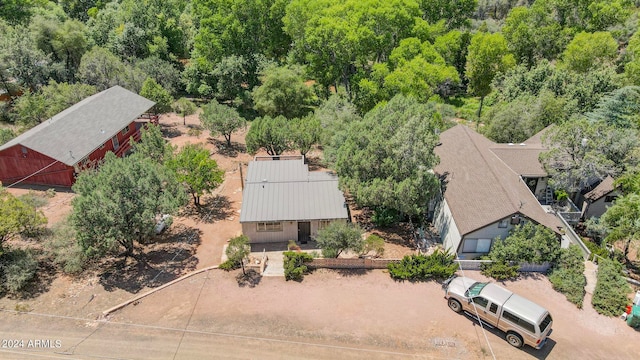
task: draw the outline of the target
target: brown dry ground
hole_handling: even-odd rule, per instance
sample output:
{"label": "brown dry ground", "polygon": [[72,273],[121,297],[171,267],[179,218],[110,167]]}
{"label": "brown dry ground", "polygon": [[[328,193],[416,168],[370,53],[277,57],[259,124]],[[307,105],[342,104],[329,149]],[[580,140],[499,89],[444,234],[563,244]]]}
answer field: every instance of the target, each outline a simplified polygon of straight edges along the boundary
{"label": "brown dry ground", "polygon": [[[194,353],[183,358],[389,358],[412,357],[446,359],[491,359],[493,351],[497,359],[584,359],[637,359],[639,334],[617,319],[598,315],[589,305],[590,297],[585,298],[585,310],[578,310],[552,289],[546,277],[536,275],[503,284],[548,308],[554,316],[554,331],[547,346],[542,351],[512,349],[497,331],[484,331],[466,316],[448,310],[439,283],[394,282],[385,271],[356,272],[316,271],[301,283],[287,282],[282,278],[262,278],[256,286],[239,286],[235,278],[238,273],[215,270],[192,277],[147,297],[113,314],[109,320],[114,323],[151,325],[155,328],[130,327],[112,335],[108,324],[98,328],[94,321],[106,309],[192,270],[219,264],[225,242],[242,231],[238,220],[241,201],[240,163],[245,163],[252,158],[242,151],[245,131],[233,135],[234,147],[225,148],[222,138],[210,139],[205,130],[199,137],[187,134],[189,127],[198,124],[197,115],[187,117],[187,126],[182,126],[182,117],[162,116],[161,123],[172,144],[181,146],[188,142],[200,142],[205,144],[226,174],[224,183],[215,193],[203,199],[203,209],[187,208],[157,243],[142,246],[146,261],[143,265],[133,260],[106,262],[99,269],[74,277],[57,274],[45,281],[41,289],[22,299],[0,298],[0,310],[28,309],[35,313],[76,317],[83,320],[64,328],[70,334],[83,333],[77,353],[103,355],[119,354],[119,358],[172,358],[170,353],[134,353],[133,349],[143,343],[161,339],[171,351],[181,348],[187,355],[192,340]],[[52,320],[32,315],[15,316],[6,311],[0,314],[0,335],[4,338],[23,325],[35,332],[48,327]],[[69,214],[72,193],[59,191],[43,210],[52,225]],[[401,256],[412,251],[400,238],[383,232],[390,240],[385,251],[387,255]],[[207,356],[195,351],[209,344],[214,351]],[[130,337],[131,343],[113,341],[113,336]],[[466,274],[483,280],[482,275],[474,272]],[[187,329],[192,331],[186,335],[174,329]],[[0,350],[0,358],[13,358]],[[18,195],[27,189],[11,189]],[[103,349],[106,338],[110,347]]]}

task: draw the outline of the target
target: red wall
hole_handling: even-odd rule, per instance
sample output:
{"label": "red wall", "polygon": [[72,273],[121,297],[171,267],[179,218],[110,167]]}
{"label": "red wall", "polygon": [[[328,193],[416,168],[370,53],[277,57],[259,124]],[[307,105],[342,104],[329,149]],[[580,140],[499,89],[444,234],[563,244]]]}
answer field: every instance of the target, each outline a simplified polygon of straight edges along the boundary
{"label": "red wall", "polygon": [[[26,156],[22,153],[22,146],[18,144],[0,152],[0,179],[5,187],[39,170],[44,168],[54,162],[52,158],[28,148]],[[34,176],[30,177],[21,183],[32,184],[66,186],[70,187],[75,181],[74,168],[63,163],[59,162]],[[115,152],[119,155],[124,154],[130,147],[129,142],[129,138],[137,132],[135,120],[129,126],[129,131],[123,135],[120,130],[117,135],[120,146],[116,152],[113,146],[111,138],[106,141],[102,149],[98,148],[88,156],[88,160],[95,161],[102,159],[108,151]]]}

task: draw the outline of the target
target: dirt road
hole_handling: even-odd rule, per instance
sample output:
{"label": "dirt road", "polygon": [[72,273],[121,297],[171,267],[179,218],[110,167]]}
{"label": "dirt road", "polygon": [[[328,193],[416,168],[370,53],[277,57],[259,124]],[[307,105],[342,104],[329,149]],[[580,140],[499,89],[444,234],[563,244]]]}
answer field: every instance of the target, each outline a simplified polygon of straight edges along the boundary
{"label": "dirt road", "polygon": [[[74,353],[63,358],[152,359],[208,359],[212,358],[313,359],[400,359],[405,358],[450,359],[497,359],[637,359],[638,333],[619,320],[600,316],[592,310],[578,310],[552,289],[546,278],[539,276],[506,283],[508,287],[548,307],[554,316],[553,333],[546,347],[538,351],[529,348],[515,349],[508,345],[499,331],[484,331],[466,316],[453,313],[446,305],[440,285],[433,283],[399,283],[392,280],[382,271],[354,274],[320,271],[306,277],[302,283],[287,282],[281,278],[263,278],[255,288],[239,287],[232,273],[214,270],[193,277],[154,294],[112,315],[106,323],[87,319],[46,317],[30,314],[15,315],[8,311],[0,312],[0,338],[39,339],[61,339],[62,345],[55,349],[0,349],[0,358],[35,358],[40,355],[62,356],[55,353]],[[481,279],[479,273],[466,274]]]}

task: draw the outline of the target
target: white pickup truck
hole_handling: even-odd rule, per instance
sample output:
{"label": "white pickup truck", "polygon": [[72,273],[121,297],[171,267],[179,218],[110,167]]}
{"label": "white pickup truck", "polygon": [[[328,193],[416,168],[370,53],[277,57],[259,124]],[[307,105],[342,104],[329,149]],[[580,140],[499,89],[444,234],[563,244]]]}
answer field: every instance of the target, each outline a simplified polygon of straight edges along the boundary
{"label": "white pickup truck", "polygon": [[443,286],[448,305],[452,310],[458,313],[464,311],[473,317],[492,327],[497,328],[506,333],[506,339],[513,347],[521,347],[526,344],[538,349],[542,348],[552,330],[552,317],[546,309],[529,300],[493,283],[481,282],[465,277],[453,277],[445,282]]}

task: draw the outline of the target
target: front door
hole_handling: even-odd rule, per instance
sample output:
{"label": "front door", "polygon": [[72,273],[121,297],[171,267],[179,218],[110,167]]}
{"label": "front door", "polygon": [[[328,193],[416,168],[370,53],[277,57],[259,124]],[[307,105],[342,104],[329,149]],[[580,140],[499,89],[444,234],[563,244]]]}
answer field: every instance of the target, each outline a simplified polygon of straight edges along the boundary
{"label": "front door", "polygon": [[298,222],[298,242],[302,244],[306,244],[310,239],[310,222]]}

